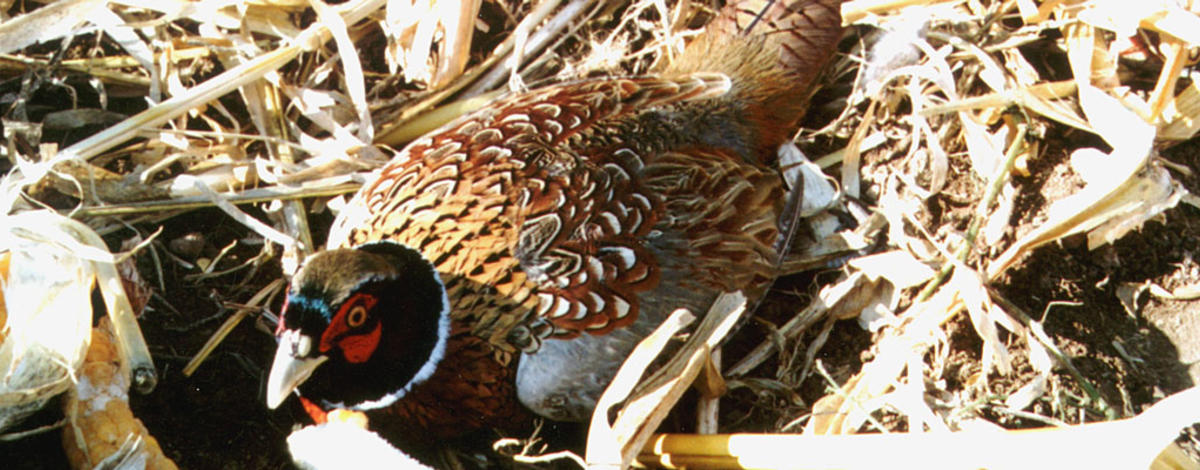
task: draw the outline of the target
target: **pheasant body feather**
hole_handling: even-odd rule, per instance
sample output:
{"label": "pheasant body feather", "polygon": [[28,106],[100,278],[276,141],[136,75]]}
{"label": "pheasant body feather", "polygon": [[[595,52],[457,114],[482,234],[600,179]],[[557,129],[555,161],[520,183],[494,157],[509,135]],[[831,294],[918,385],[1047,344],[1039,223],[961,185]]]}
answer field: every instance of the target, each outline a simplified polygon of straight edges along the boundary
{"label": "pheasant body feather", "polygon": [[[384,432],[406,443],[444,437],[483,427],[499,427],[527,421],[527,409],[558,420],[586,420],[604,388],[631,349],[677,307],[702,312],[723,291],[746,289],[760,293],[775,276],[782,230],[798,188],[787,188],[775,163],[777,147],[789,139],[802,112],[813,71],[786,67],[774,39],[711,36],[696,41],[679,62],[650,77],[592,79],[555,85],[502,99],[482,110],[466,115],[404,148],[351,201],[332,229],[328,250],[311,257],[294,279],[280,330],[281,345],[271,374],[269,404],[294,388],[323,402],[365,409]],[[836,0],[804,0],[807,10],[779,10],[781,15],[807,15],[805,21],[780,22],[782,28],[819,21],[821,41],[839,27],[827,22]],[[374,377],[370,394],[349,391]],[[355,395],[357,406],[334,398]],[[725,26],[741,18],[730,13]]]}

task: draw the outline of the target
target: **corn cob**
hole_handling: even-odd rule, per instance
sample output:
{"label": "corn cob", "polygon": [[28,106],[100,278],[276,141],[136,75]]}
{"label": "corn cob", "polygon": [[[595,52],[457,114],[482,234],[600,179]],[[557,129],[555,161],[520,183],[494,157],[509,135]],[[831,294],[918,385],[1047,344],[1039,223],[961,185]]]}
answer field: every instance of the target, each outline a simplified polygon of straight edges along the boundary
{"label": "corn cob", "polygon": [[134,417],[128,403],[129,377],[121,368],[120,358],[107,318],[102,318],[100,326],[93,329],[91,343],[84,363],[78,372],[78,384],[69,392],[65,407],[68,425],[64,427],[64,448],[73,469],[91,469],[103,462],[120,461],[130,463],[142,461],[146,470],[172,470],[178,467],[164,455],[156,439],[151,436],[141,421]]}

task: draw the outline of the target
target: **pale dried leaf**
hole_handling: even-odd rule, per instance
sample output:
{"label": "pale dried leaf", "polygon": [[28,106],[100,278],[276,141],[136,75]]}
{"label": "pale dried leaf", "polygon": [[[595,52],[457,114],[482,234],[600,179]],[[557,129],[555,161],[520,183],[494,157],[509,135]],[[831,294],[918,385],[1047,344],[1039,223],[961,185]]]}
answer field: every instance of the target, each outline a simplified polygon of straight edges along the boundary
{"label": "pale dried leaf", "polygon": [[429,83],[431,79],[431,70],[429,66],[430,54],[433,49],[433,41],[439,18],[433,13],[437,2],[420,2],[412,0],[387,0],[383,31],[389,37],[385,57],[392,74],[402,70],[406,80],[413,83]]}
{"label": "pale dried leaf", "polygon": [[913,220],[916,214],[920,213],[923,203],[920,198],[907,194],[901,194],[897,189],[895,184],[889,184],[878,203],[879,212],[887,219],[888,223],[887,227],[888,243],[911,253],[918,259],[934,259],[937,251],[933,249],[922,239],[910,235],[905,228],[908,224],[906,220]]}
{"label": "pale dried leaf", "polygon": [[988,216],[980,233],[985,245],[990,246],[998,246],[1010,226],[1010,221],[1015,205],[1016,192],[1014,187],[1009,183],[1006,182],[999,193],[996,206]]}
{"label": "pale dried leaf", "polygon": [[1113,215],[1088,233],[1088,248],[1092,249],[1115,241],[1131,231],[1139,228],[1147,221],[1157,217],[1167,210],[1175,207],[1187,191],[1180,183],[1174,180],[1166,169],[1156,165],[1150,165],[1138,174],[1128,186],[1123,196],[1126,202],[1122,207],[1116,209]]}
{"label": "pale dried leaf", "polygon": [[160,79],[161,71],[154,62],[154,54],[149,45],[145,43],[133,28],[126,25],[124,19],[106,8],[101,9],[94,9],[88,17],[88,21],[102,29],[108,35],[145,70],[150,73],[150,88],[148,97],[152,103],[161,101]]}
{"label": "pale dried leaf", "polygon": [[312,5],[317,14],[318,21],[322,23],[332,35],[339,52],[339,57],[343,66],[343,80],[347,93],[357,112],[357,138],[364,142],[371,142],[373,138],[374,128],[369,107],[366,98],[365,82],[361,63],[358,51],[350,37],[345,20],[335,10],[320,0],[313,0]]}
{"label": "pale dried leaf", "polygon": [[784,177],[790,187],[794,187],[802,180],[804,195],[802,201],[801,217],[810,217],[832,206],[840,196],[833,179],[824,173],[819,166],[810,161],[794,143],[788,142],[781,146],[778,151],[780,169],[782,167]]}
{"label": "pale dried leaf", "polygon": [[94,28],[87,27],[89,17],[101,9],[105,9],[106,0],[60,0],[26,14],[12,18],[0,24],[0,53],[9,53],[33,44],[57,39],[68,36],[82,34]]}
{"label": "pale dried leaf", "polygon": [[481,0],[468,0],[455,2],[446,1],[438,2],[439,10],[438,17],[444,31],[439,49],[439,55],[431,84],[434,88],[438,88],[448,83],[459,76],[463,71],[470,56],[470,46],[474,31],[474,27],[481,5]]}
{"label": "pale dried leaf", "polygon": [[872,281],[883,279],[901,289],[906,289],[924,283],[933,277],[935,272],[928,264],[916,259],[908,251],[894,250],[873,255],[858,257],[847,262],[848,265],[863,272]]}
{"label": "pale dried leaf", "polygon": [[[895,324],[896,318],[895,309],[900,299],[901,291],[888,282],[872,282],[863,286],[865,288],[855,294],[861,297],[850,299],[856,301],[852,304],[842,304],[834,307],[843,311],[841,313],[831,308],[830,317],[835,318],[856,317],[860,326],[869,331],[874,332],[887,325]],[[853,305],[855,310],[847,309],[848,305]]]}
{"label": "pale dried leaf", "polygon": [[1040,374],[1034,377],[1008,396],[1004,401],[1005,407],[1015,410],[1023,410],[1029,407],[1032,403],[1045,394],[1048,383],[1048,377]]}
{"label": "pale dried leaf", "polygon": [[1144,184],[1138,174],[1149,157],[1155,129],[1122,105],[1120,101],[1093,87],[1085,86],[1080,88],[1081,104],[1093,127],[1114,148],[1110,154],[1100,157],[1095,150],[1086,153],[1107,161],[1105,171],[1085,172],[1091,179],[1082,190],[1055,203],[1047,210],[1048,220],[1020,239],[992,262],[988,269],[988,278],[993,279],[1024,253],[1044,244],[1075,233],[1091,230],[1115,217],[1124,215],[1138,207],[1147,190],[1154,192],[1155,183]]}
{"label": "pale dried leaf", "polygon": [[839,433],[852,431],[859,428],[871,414],[885,404],[878,399],[894,388],[902,372],[907,368],[911,354],[919,356],[933,346],[945,340],[945,335],[940,326],[958,300],[957,292],[952,289],[942,289],[928,300],[914,304],[901,316],[899,325],[885,330],[875,344],[875,358],[863,366],[859,373],[836,393],[845,398],[838,400],[837,411],[828,413],[836,418],[837,426],[831,428],[830,432]]}
{"label": "pale dried leaf", "polygon": [[1186,140],[1195,136],[1200,129],[1200,81],[1195,73],[1190,73],[1187,85],[1182,92],[1167,102],[1160,117],[1161,126],[1158,135],[1159,139],[1180,140]]}
{"label": "pale dried leaf", "polygon": [[908,356],[908,364],[906,368],[906,379],[899,384],[894,392],[880,398],[891,407],[904,414],[908,421],[909,430],[944,432],[949,431],[948,427],[932,410],[926,400],[925,373],[927,368],[922,356],[914,353]]}
{"label": "pale dried leaf", "polygon": [[1162,1],[1157,5],[1162,8],[1150,16],[1142,19],[1141,26],[1176,38],[1186,43],[1191,47],[1200,46],[1200,16],[1183,8],[1177,1]]}
{"label": "pale dried leaf", "polygon": [[1066,37],[1067,56],[1069,64],[1077,86],[1083,87],[1092,85],[1093,69],[1093,61],[1097,51],[1096,44],[1098,40],[1093,27],[1087,24],[1075,23],[1064,26],[1064,33]]}
{"label": "pale dried leaf", "polygon": [[1026,329],[1023,335],[1029,347],[1028,359],[1035,372],[1041,375],[1049,376],[1053,369],[1055,362],[1047,348],[1042,342],[1038,340],[1036,333],[1031,329]]}
{"label": "pale dried leaf", "polygon": [[1092,1],[1084,2],[1083,7],[1074,15],[1081,21],[1089,25],[1114,32],[1118,35],[1126,37],[1136,35],[1139,23],[1156,15],[1162,8],[1162,2],[1158,0],[1145,0],[1141,1]]}
{"label": "pale dried leaf", "polygon": [[589,429],[586,460],[591,464],[604,465],[619,465],[622,461],[621,437],[609,422],[608,415],[610,408],[627,398],[637,384],[642,374],[668,343],[673,335],[681,329],[695,320],[694,315],[684,309],[678,309],[648,336],[644,338],[625,361],[598,401]]}
{"label": "pale dried leaf", "polygon": [[1092,26],[1109,30],[1123,37],[1136,36],[1138,27],[1144,27],[1157,32],[1173,36],[1194,46],[1200,45],[1200,17],[1182,7],[1177,1],[1168,0],[1119,1],[1085,1],[1084,6],[1077,14],[1078,19]]}
{"label": "pale dried leaf", "polygon": [[1102,138],[1114,149],[1113,154],[1115,159],[1129,159],[1135,163],[1142,161],[1149,152],[1155,135],[1155,129],[1138,115],[1130,110],[1120,101],[1094,87],[1082,86],[1079,90],[1080,105],[1089,122],[1095,130],[1096,134]]}
{"label": "pale dried leaf", "polygon": [[1117,286],[1115,294],[1128,315],[1132,318],[1138,318],[1138,299],[1147,291],[1147,285],[1143,283],[1132,283],[1126,282]]}
{"label": "pale dried leaf", "polygon": [[992,315],[994,311],[981,276],[975,271],[964,265],[957,265],[947,285],[948,288],[957,290],[965,306],[974,329],[983,341],[981,356],[982,368],[981,377],[985,382],[993,367],[1002,375],[1011,374],[1011,355],[1000,339],[996,321]]}
{"label": "pale dried leaf", "polygon": [[996,132],[989,132],[985,126],[975,121],[968,113],[959,112],[959,117],[963,130],[964,139],[968,150],[972,171],[981,178],[990,178],[1004,161],[1004,145],[1008,138],[1008,130],[1006,126],[998,128]]}

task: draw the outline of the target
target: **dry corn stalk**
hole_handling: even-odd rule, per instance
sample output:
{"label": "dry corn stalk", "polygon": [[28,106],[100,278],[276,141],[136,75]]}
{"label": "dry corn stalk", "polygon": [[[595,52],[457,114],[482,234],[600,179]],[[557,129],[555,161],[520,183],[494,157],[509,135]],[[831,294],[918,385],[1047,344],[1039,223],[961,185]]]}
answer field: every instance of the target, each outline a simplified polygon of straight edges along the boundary
{"label": "dry corn stalk", "polygon": [[103,463],[120,462],[149,470],[176,469],[176,465],[164,455],[155,438],[151,436],[141,421],[133,415],[128,403],[129,378],[121,369],[120,357],[112,336],[109,322],[104,318],[99,326],[93,329],[90,346],[84,363],[78,371],[78,383],[68,394],[64,412],[68,418],[68,423],[63,432],[63,445],[72,469],[92,469]]}

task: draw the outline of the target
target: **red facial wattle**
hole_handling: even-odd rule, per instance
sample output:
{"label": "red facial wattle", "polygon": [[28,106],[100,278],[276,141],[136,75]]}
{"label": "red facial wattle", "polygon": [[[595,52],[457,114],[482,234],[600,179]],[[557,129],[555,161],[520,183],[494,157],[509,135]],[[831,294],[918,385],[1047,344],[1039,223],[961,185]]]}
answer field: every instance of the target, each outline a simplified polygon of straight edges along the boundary
{"label": "red facial wattle", "polygon": [[370,310],[374,307],[378,300],[370,294],[359,293],[354,295],[344,302],[332,319],[329,326],[320,338],[319,350],[323,353],[327,353],[336,345],[341,351],[346,360],[351,363],[361,363],[366,361],[375,351],[378,346],[381,335],[381,324],[375,320],[369,330],[363,327],[369,323]]}
{"label": "red facial wattle", "polygon": [[318,405],[305,397],[301,396],[300,401],[304,409],[317,425],[323,424],[328,421],[328,413]]}
{"label": "red facial wattle", "polygon": [[374,352],[378,345],[381,334],[381,325],[377,322],[373,329],[367,333],[345,336],[338,343],[347,361],[351,363],[361,363],[366,361]]}

